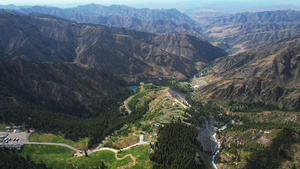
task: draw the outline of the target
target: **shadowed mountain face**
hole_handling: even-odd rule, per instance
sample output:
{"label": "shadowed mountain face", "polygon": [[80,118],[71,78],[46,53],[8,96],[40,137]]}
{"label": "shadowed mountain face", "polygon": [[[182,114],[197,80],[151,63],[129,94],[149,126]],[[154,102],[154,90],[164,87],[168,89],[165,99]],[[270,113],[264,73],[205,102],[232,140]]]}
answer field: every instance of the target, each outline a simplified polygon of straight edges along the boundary
{"label": "shadowed mountain face", "polygon": [[37,105],[42,106],[50,110],[74,115],[84,117],[96,116],[107,108],[106,102],[111,101],[112,105],[116,100],[112,101],[111,98],[128,94],[130,92],[125,88],[126,83],[109,73],[102,71],[104,70],[90,68],[78,63],[63,63],[59,64],[51,63],[39,63],[30,61],[21,57],[17,57],[10,62],[0,57],[0,84],[0,98],[1,102],[0,106],[0,110],[5,110],[11,108],[22,107],[26,105]]}
{"label": "shadowed mountain face", "polygon": [[[59,63],[76,61],[92,67],[99,67],[103,69],[114,73],[121,74],[123,78],[129,82],[137,82],[146,79],[162,76],[174,76],[178,78],[182,78],[190,76],[197,70],[194,67],[194,61],[199,61],[206,63],[213,60],[217,57],[225,56],[225,52],[195,37],[184,35],[173,35],[179,37],[184,42],[185,38],[186,44],[178,47],[176,43],[163,46],[169,39],[163,36],[155,35],[146,42],[128,35],[112,33],[113,31],[108,28],[79,24],[49,17],[43,18],[37,18],[11,13],[2,13],[0,17],[2,25],[1,29],[3,36],[0,41],[0,50],[1,56],[8,59],[12,59],[16,56],[23,56],[33,61],[40,62],[52,62]],[[194,55],[195,51],[199,51],[201,45],[206,46],[200,51],[204,54],[198,56]],[[144,36],[148,36],[148,33],[140,32]],[[209,51],[216,51],[213,49],[218,49],[217,54]],[[180,53],[172,50],[185,51]],[[150,45],[151,41],[156,41]]]}
{"label": "shadowed mountain face", "polygon": [[233,52],[243,52],[243,51],[259,47],[269,42],[285,38],[293,37],[300,33],[300,11],[295,11],[289,10],[287,11],[270,11],[266,12],[246,13],[241,13],[229,15],[212,17],[206,17],[198,18],[198,22],[203,25],[205,30],[203,33],[208,36],[210,40],[216,41],[220,43],[225,43],[230,46]]}
{"label": "shadowed mountain face", "polygon": [[204,37],[200,34],[201,28],[197,26],[195,22],[186,15],[182,13],[175,9],[171,9],[153,10],[145,8],[140,9],[119,5],[105,6],[94,4],[89,5],[85,5],[74,8],[63,9],[51,7],[33,6],[35,7],[17,9],[18,11],[25,14],[36,13],[51,15],[59,17],[80,23],[87,23],[102,24],[111,27],[123,27],[151,32],[156,33],[185,33],[202,38]]}
{"label": "shadowed mountain face", "polygon": [[45,18],[41,19],[10,13],[2,13],[0,17],[1,26],[0,53],[1,74],[0,79],[0,97],[1,101],[0,108],[2,110],[30,105],[38,105],[52,111],[62,112],[78,116],[86,117],[95,116],[104,111],[109,107],[107,103],[116,104],[118,100],[112,98],[125,96],[130,92],[125,88],[126,82],[105,71],[99,67],[95,68],[78,63],[74,63],[77,56],[76,49],[80,40],[79,41],[80,32],[83,32],[84,27],[65,21],[61,22]]}
{"label": "shadowed mountain face", "polygon": [[[213,73],[207,76],[212,80],[210,85],[202,89],[203,96],[210,98],[216,98],[229,99],[241,101],[260,101],[268,103],[279,104],[281,107],[286,106],[286,107],[299,110],[300,106],[300,66],[300,49],[298,44],[299,38],[298,36],[295,37],[270,43],[261,48],[265,50],[255,50],[250,52],[246,52],[218,60],[216,65],[213,69]],[[288,46],[293,44],[297,46]]]}

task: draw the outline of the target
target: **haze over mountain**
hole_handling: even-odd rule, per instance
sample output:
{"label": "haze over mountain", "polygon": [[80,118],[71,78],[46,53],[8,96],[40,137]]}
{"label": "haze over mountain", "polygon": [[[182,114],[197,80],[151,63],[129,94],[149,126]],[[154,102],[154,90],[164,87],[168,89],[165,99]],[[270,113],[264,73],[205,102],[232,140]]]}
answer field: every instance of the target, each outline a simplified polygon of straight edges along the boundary
{"label": "haze over mountain", "polygon": [[[116,4],[120,4],[137,8],[142,8],[159,9],[164,8],[166,9],[175,8],[181,11],[185,11],[187,13],[196,9],[208,9],[219,10],[225,12],[231,13],[240,12],[246,12],[246,10],[254,12],[267,11],[271,9],[274,10],[280,10],[293,9],[291,8],[283,8],[286,7],[294,7],[299,9],[300,3],[295,0],[284,0],[286,1],[278,0],[267,0],[263,1],[255,0],[221,0],[223,1],[215,0],[204,0],[200,1],[190,0],[139,0],[141,1],[129,0],[126,1],[122,0],[103,0],[99,1],[91,0],[79,0],[75,2],[70,0],[66,0],[62,1],[58,0],[47,1],[35,0],[29,0],[25,1],[19,0],[12,0],[10,1],[2,2],[3,5],[14,4],[24,6],[24,5],[28,6],[39,5],[44,5],[65,8],[75,7],[79,5],[83,5],[91,3],[100,3],[107,6]],[[262,9],[259,11],[253,11],[253,9]]]}
{"label": "haze over mountain", "polygon": [[56,16],[73,21],[80,23],[89,23],[102,24],[111,27],[124,27],[132,29],[136,29],[156,33],[185,33],[196,36],[202,38],[203,36],[198,32],[201,31],[201,27],[197,27],[196,23],[186,15],[182,13],[175,9],[153,9],[153,10],[146,8],[139,9],[126,6],[118,5],[104,6],[96,4],[91,4],[87,5],[84,5],[73,8],[62,9],[53,7],[37,6],[22,8],[18,8],[14,6],[6,6],[6,9],[10,7],[24,14],[35,13],[45,14],[50,15]]}
{"label": "haze over mountain", "polygon": [[252,13],[241,13],[229,15],[210,17],[202,17],[196,20],[201,24],[205,30],[203,33],[208,36],[210,40],[215,41],[222,44],[223,43],[227,44],[231,48],[233,52],[241,52],[253,48],[260,46],[269,42],[277,40],[294,36],[300,33],[300,12],[298,11],[286,10],[288,11],[272,11]]}

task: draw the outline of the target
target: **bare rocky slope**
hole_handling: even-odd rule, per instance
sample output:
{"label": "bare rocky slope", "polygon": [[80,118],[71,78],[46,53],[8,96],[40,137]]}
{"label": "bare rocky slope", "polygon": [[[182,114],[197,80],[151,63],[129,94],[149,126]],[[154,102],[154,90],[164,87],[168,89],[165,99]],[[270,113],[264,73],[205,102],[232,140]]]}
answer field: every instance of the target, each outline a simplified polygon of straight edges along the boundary
{"label": "bare rocky slope", "polygon": [[[300,61],[300,50],[299,46],[289,46],[292,44],[297,42],[298,37],[299,36],[267,44],[263,49],[266,50],[258,50],[247,52],[224,58],[218,60],[215,66],[207,77],[211,80],[211,84],[200,90],[203,94],[202,95],[207,98],[215,98],[228,99],[238,101],[257,101],[280,105],[281,108],[285,106],[292,109],[299,109],[300,104],[300,67],[299,69]],[[270,50],[271,52],[265,51]]]}
{"label": "bare rocky slope", "polygon": [[221,56],[225,56],[228,54],[220,48],[211,45],[208,41],[201,39],[195,37],[187,34],[181,34],[159,35],[136,30],[121,28],[112,28],[113,32],[120,34],[125,34],[133,37],[143,42],[149,43],[154,45],[170,53],[187,58],[195,62],[209,63],[209,62],[213,61]]}
{"label": "bare rocky slope", "polygon": [[[11,59],[17,56],[23,56],[33,61],[40,62],[53,62],[57,63],[68,62],[79,62],[91,67],[98,67],[117,74],[122,74],[123,79],[133,83],[151,78],[155,78],[163,76],[174,76],[177,78],[183,78],[191,76],[195,73],[195,61],[199,61],[206,63],[215,59],[215,58],[224,56],[226,53],[222,50],[213,46],[207,42],[197,38],[185,35],[173,35],[180,37],[183,43],[187,45],[179,47],[182,52],[185,47],[184,53],[173,52],[177,47],[175,43],[164,47],[157,44],[164,44],[168,39],[158,37],[161,35],[155,35],[157,41],[152,44],[127,35],[114,33],[110,28],[106,28],[99,26],[84,24],[79,24],[58,18],[46,17],[32,17],[9,12],[5,12],[0,15],[1,23],[6,26],[0,27],[3,35],[0,41],[0,52],[3,58]],[[194,53],[201,45],[205,46],[201,52],[206,55],[195,55]],[[218,52],[211,53],[216,48]],[[190,54],[194,58],[189,58]]]}

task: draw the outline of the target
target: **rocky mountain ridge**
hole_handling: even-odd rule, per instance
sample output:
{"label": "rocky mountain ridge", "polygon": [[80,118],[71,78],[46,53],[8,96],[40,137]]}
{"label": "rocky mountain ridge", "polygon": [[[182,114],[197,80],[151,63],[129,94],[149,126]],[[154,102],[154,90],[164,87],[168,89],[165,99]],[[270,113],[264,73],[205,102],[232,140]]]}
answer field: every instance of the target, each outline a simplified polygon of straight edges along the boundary
{"label": "rocky mountain ridge", "polygon": [[[207,77],[210,80],[211,84],[200,90],[205,98],[219,98],[232,100],[249,102],[253,101],[258,102],[262,102],[281,105],[281,107],[286,106],[286,107],[299,110],[300,92],[300,70],[299,66],[300,62],[300,50],[299,46],[289,46],[287,42],[297,42],[299,37],[299,36],[271,43],[270,43],[263,48],[267,50],[256,50],[242,53],[224,58],[218,59],[215,66]],[[270,52],[267,51],[269,48]]]}
{"label": "rocky mountain ridge", "polygon": [[[4,26],[1,30],[4,36],[0,41],[2,57],[9,59],[19,56],[23,56],[33,61],[40,62],[53,62],[57,63],[68,62],[78,62],[93,67],[99,67],[103,69],[114,73],[121,74],[123,78],[129,82],[135,83],[144,79],[155,78],[162,76],[174,76],[177,78],[189,77],[195,73],[195,62],[207,63],[213,60],[217,57],[221,57],[226,54],[224,51],[211,45],[210,43],[194,37],[185,35],[167,35],[174,38],[181,37],[181,43],[185,43],[184,45],[170,44],[166,46],[158,45],[166,43],[170,40],[161,35],[155,35],[146,41],[142,41],[127,35],[114,33],[110,28],[103,28],[103,26],[80,24],[57,18],[41,17],[32,17],[9,12],[1,14],[0,19]],[[202,44],[204,46],[201,49],[202,55],[196,55],[194,54]],[[140,32],[144,36],[148,36],[150,33]],[[147,43],[152,41],[156,38],[156,43]],[[175,52],[172,50],[185,51],[183,52]]]}

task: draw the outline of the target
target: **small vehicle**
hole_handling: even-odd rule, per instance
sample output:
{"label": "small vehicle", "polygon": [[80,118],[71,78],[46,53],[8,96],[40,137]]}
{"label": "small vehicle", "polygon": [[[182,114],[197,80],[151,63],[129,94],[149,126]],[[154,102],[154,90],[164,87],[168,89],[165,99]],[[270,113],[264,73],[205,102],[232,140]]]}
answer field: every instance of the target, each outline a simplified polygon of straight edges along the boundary
{"label": "small vehicle", "polygon": [[13,141],[16,141],[16,138],[13,138]]}
{"label": "small vehicle", "polygon": [[17,138],[16,141],[19,141],[19,138]]}
{"label": "small vehicle", "polygon": [[8,141],[11,141],[11,138],[9,138]]}

